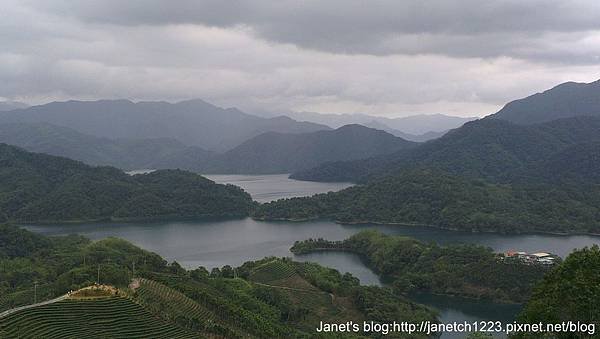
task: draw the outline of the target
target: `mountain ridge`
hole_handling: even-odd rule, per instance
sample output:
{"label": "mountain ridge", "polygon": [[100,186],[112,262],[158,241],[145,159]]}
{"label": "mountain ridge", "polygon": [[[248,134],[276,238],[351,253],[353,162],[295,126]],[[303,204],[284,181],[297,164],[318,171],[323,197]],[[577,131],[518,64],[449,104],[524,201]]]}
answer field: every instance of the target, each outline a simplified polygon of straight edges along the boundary
{"label": "mountain ridge", "polygon": [[267,131],[276,131],[292,133],[310,132],[331,129],[327,126],[281,118],[273,118],[267,119],[251,115],[234,108],[224,109],[198,99],[183,101],[175,103],[142,101],[136,103],[125,99],[111,100],[54,102],[0,113],[0,123],[33,122],[43,122],[71,128],[81,133],[113,139],[136,139],[169,138],[176,139],[187,145],[200,147],[213,151],[224,151],[234,147],[246,140]]}

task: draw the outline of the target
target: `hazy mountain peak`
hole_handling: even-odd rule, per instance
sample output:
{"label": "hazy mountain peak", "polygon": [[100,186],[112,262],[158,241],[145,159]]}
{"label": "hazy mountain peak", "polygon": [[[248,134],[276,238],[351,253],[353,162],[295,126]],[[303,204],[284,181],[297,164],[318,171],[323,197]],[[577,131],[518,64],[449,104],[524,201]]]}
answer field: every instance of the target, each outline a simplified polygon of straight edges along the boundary
{"label": "hazy mountain peak", "polygon": [[145,102],[135,103],[129,100],[119,99],[115,100],[80,101],[54,102],[19,110],[18,112],[3,112],[0,116],[0,123],[21,122],[44,122],[71,128],[81,133],[114,139],[131,139],[174,138],[188,145],[201,147],[213,151],[226,151],[259,134],[270,131],[276,131],[284,133],[301,133],[312,132],[330,128],[326,126],[307,122],[299,122],[289,118],[267,119],[247,114],[235,108],[224,109],[199,99],[188,100],[173,104],[166,102]]}
{"label": "hazy mountain peak", "polygon": [[595,116],[600,116],[600,80],[589,83],[568,82],[560,84],[543,92],[534,94],[525,98],[516,100],[508,103],[498,112],[489,117],[506,120],[519,124],[531,124],[544,122],[558,119],[584,115]]}

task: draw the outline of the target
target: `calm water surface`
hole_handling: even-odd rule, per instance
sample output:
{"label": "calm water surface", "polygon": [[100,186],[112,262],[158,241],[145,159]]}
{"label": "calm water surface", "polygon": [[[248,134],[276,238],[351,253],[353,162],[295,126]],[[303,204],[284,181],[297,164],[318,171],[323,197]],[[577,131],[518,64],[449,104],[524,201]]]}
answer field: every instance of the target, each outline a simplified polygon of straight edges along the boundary
{"label": "calm water surface", "polygon": [[259,202],[267,202],[283,198],[310,196],[319,193],[326,193],[330,191],[338,191],[353,185],[349,183],[328,183],[300,181],[288,178],[289,174],[265,175],[213,175],[209,174],[204,176],[218,183],[229,183],[241,187],[253,197],[253,199]]}
{"label": "calm water surface", "polygon": [[[360,279],[364,285],[382,285],[377,275],[367,268],[360,257],[351,253],[331,252],[314,253],[295,257],[289,250],[296,240],[320,237],[331,240],[341,240],[364,229],[377,229],[387,234],[411,236],[423,241],[443,244],[456,243],[475,243],[488,246],[497,251],[505,251],[509,249],[551,252],[564,257],[574,249],[600,243],[600,237],[583,235],[563,236],[534,234],[520,235],[508,235],[461,232],[393,225],[342,225],[327,221],[293,222],[261,222],[245,218],[233,220],[209,220],[178,222],[140,223],[95,223],[79,225],[30,225],[25,227],[33,231],[49,235],[60,235],[78,233],[93,239],[100,239],[111,236],[124,238],[141,247],[159,254],[169,261],[176,261],[188,268],[203,266],[209,268],[226,265],[238,266],[244,262],[270,256],[290,256],[297,260],[317,262],[325,266],[335,268],[342,272],[349,272]],[[245,188],[256,200],[267,201],[283,197],[300,196],[344,188],[346,184],[307,183],[288,179],[283,175],[267,176],[209,176],[212,180],[237,184]],[[489,320],[511,321],[519,310],[518,306],[505,305],[428,295],[412,296],[416,301],[432,306],[440,311],[440,318],[443,322]],[[462,338],[462,335],[445,335],[441,338]]]}

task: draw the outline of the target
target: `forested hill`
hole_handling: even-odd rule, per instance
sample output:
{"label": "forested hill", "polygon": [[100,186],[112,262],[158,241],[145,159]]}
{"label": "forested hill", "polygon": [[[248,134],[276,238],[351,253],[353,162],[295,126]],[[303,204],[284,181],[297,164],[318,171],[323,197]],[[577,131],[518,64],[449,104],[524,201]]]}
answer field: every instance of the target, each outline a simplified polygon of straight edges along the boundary
{"label": "forested hill", "polygon": [[365,127],[360,125],[346,125],[332,131],[319,131],[310,133],[294,134],[287,134],[271,132],[263,134],[249,140],[229,151],[213,158],[211,162],[203,164],[199,163],[196,169],[204,173],[287,173],[310,168],[329,161],[362,159],[378,155],[389,154],[402,149],[413,147],[418,144],[392,135],[384,131]]}
{"label": "forested hill", "polygon": [[430,226],[457,230],[511,233],[534,232],[585,232],[600,233],[600,185],[579,186],[575,185],[533,184],[492,184],[479,179],[470,179],[431,169],[405,171],[337,192],[316,195],[312,197],[283,199],[261,205],[254,213],[254,218],[269,220],[301,220],[325,218],[345,223],[394,223],[421,226]]}
{"label": "forested hill", "polygon": [[44,221],[48,222],[97,220],[102,219],[145,219],[213,216],[243,216],[248,214],[253,205],[251,197],[240,188],[230,185],[219,185],[199,175],[179,170],[164,170],[142,175],[130,176],[115,168],[107,167],[93,167],[70,159],[47,155],[27,152],[14,146],[0,144],[0,214],[3,220],[23,222]]}
{"label": "forested hill", "polygon": [[581,83],[569,82],[561,84],[544,92],[535,94],[525,98],[513,101],[507,104],[498,112],[489,117],[513,122],[519,124],[532,124],[554,120],[562,118],[585,115],[590,116],[600,116],[600,80],[590,83]]}
{"label": "forested hill", "polygon": [[394,289],[399,293],[427,293],[457,295],[465,297],[502,301],[521,302],[527,300],[535,283],[539,282],[551,268],[540,265],[530,265],[514,260],[504,260],[504,257],[495,253],[489,248],[472,244],[454,244],[443,246],[433,243],[424,243],[410,237],[386,235],[374,230],[366,230],[355,234],[343,241],[329,241],[321,239],[312,239],[296,242],[291,250],[295,255],[326,250],[348,251],[359,254],[365,259],[368,266],[387,281],[391,281]]}
{"label": "forested hill", "polygon": [[481,178],[494,182],[537,181],[547,181],[555,179],[552,166],[563,167],[557,157],[565,157],[568,149],[572,148],[578,152],[580,157],[588,157],[589,167],[571,168],[572,172],[562,171],[566,176],[576,177],[580,180],[593,179],[595,175],[587,169],[600,161],[591,154],[587,156],[582,152],[594,149],[583,146],[600,140],[600,118],[582,116],[557,120],[541,124],[522,126],[498,119],[483,119],[467,123],[462,127],[451,131],[442,137],[407,150],[402,150],[390,155],[348,162],[331,162],[312,169],[298,172],[291,176],[296,179],[320,181],[350,181],[361,182],[373,177],[396,173],[411,168],[437,168],[453,174],[474,178]]}

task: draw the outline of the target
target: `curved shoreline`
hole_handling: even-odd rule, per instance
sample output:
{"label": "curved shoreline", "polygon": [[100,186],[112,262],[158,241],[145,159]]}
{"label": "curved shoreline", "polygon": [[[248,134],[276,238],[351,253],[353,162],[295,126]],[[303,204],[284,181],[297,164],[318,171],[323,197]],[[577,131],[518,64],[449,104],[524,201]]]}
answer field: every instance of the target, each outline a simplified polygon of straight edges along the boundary
{"label": "curved shoreline", "polygon": [[267,222],[272,221],[272,222],[283,221],[298,223],[320,220],[332,221],[332,222],[343,225],[370,225],[368,224],[382,225],[416,227],[430,228],[472,234],[482,233],[485,234],[513,235],[533,235],[537,234],[544,235],[568,236],[583,235],[600,237],[600,233],[586,232],[563,232],[541,231],[509,232],[501,232],[490,230],[479,230],[481,231],[470,230],[448,227],[443,227],[434,225],[418,223],[396,222],[366,221],[346,221],[334,220],[327,218],[316,217],[312,218],[262,218],[250,216],[254,220]]}
{"label": "curved shoreline", "polygon": [[[381,281],[388,281],[393,279],[394,277],[382,275],[369,265],[369,261],[363,254],[348,248],[312,248],[299,252],[295,252],[290,249],[291,252],[295,255],[301,256],[313,253],[326,252],[343,252],[356,254],[366,259],[365,266],[378,276]],[[435,296],[440,296],[453,298],[457,298],[474,301],[489,301],[495,303],[509,305],[523,305],[523,303],[512,300],[500,299],[492,299],[481,297],[476,297],[468,294],[452,293],[438,293],[422,291],[418,291],[413,294],[419,294]],[[410,293],[403,296],[412,300]]]}

